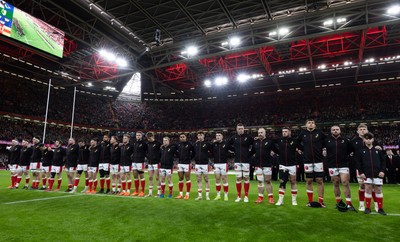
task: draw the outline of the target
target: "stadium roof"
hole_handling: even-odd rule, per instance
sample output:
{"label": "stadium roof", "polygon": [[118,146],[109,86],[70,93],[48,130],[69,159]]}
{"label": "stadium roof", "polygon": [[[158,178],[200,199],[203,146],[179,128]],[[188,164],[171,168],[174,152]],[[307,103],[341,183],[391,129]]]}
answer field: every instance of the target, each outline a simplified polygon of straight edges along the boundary
{"label": "stadium roof", "polygon": [[[120,91],[136,71],[142,73],[143,98],[194,98],[275,92],[282,90],[297,90],[329,87],[362,85],[366,83],[399,82],[398,73],[400,33],[400,20],[398,12],[387,12],[397,1],[374,0],[364,1],[359,0],[297,1],[262,0],[236,1],[211,0],[195,1],[191,0],[153,1],[82,0],[60,1],[39,0],[29,1],[8,1],[19,8],[53,25],[66,32],[64,52],[64,58],[58,59],[24,46],[15,51],[16,44],[1,36],[0,59],[8,71],[42,80],[52,79],[56,85],[68,86],[94,84],[89,88],[102,90],[110,86]],[[102,49],[107,49],[128,59],[128,67],[120,68],[101,59],[98,53]],[[194,56],[186,50],[190,46],[196,46],[199,52]],[[210,80],[211,88],[204,85],[204,80]],[[227,84],[222,87],[214,84],[222,85],[226,77]],[[237,37],[236,42],[229,42],[232,37]],[[113,95],[119,95],[111,89],[107,89]],[[26,65],[28,61],[35,65]]]}

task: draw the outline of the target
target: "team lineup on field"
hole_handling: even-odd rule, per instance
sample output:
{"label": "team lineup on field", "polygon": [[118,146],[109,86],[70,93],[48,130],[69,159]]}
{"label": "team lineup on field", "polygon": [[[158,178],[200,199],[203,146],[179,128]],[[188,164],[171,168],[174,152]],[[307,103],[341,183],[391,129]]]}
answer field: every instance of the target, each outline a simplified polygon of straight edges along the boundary
{"label": "team lineup on field", "polygon": [[[192,182],[190,178],[193,160],[197,183],[198,196],[194,200],[211,200],[209,174],[212,167],[215,177],[215,196],[213,200],[228,200],[228,159],[234,157],[237,196],[235,202],[249,202],[249,180],[250,166],[254,166],[258,184],[258,197],[255,203],[263,203],[265,190],[268,197],[268,203],[280,206],[284,204],[287,183],[290,182],[291,204],[296,207],[298,193],[296,181],[296,175],[298,167],[297,154],[304,155],[304,168],[306,176],[306,192],[308,200],[307,206],[316,207],[326,207],[324,201],[324,187],[323,178],[327,169],[334,185],[334,193],[338,209],[354,211],[349,184],[349,162],[355,162],[358,173],[359,189],[358,194],[359,210],[367,214],[371,213],[371,203],[373,198],[376,211],[384,216],[382,186],[386,166],[380,146],[374,146],[374,135],[368,132],[367,126],[360,124],[357,129],[358,137],[350,140],[340,137],[340,127],[336,125],[331,127],[331,134],[327,135],[316,128],[314,120],[308,119],[305,128],[296,138],[292,137],[290,128],[283,126],[280,138],[272,139],[266,138],[266,130],[261,127],[258,131],[258,136],[254,138],[244,132],[244,124],[236,125],[236,135],[225,141],[222,132],[217,132],[212,142],[205,141],[203,132],[198,132],[196,143],[188,142],[185,134],[180,134],[178,143],[172,145],[169,137],[163,137],[162,143],[155,140],[154,133],[150,132],[146,134],[147,142],[144,141],[143,133],[137,131],[133,142],[128,134],[123,136],[122,143],[118,143],[118,137],[105,135],[100,143],[94,137],[87,146],[84,141],[70,138],[65,149],[60,140],[55,140],[53,148],[42,145],[38,137],[34,137],[30,146],[28,139],[23,139],[21,146],[15,138],[9,150],[9,156],[11,175],[11,189],[19,189],[23,175],[25,179],[25,189],[39,189],[40,179],[42,184],[41,190],[52,191],[57,178],[56,192],[60,190],[62,179],[62,170],[66,171],[68,179],[68,188],[65,192],[76,193],[82,173],[85,177],[85,187],[82,193],[103,193],[122,196],[150,197],[155,195],[160,198],[173,198],[172,174],[176,166],[179,179],[178,184],[179,194],[174,198],[187,200],[189,199]],[[273,164],[272,156],[275,152],[279,158],[279,194],[276,203],[271,182]],[[314,193],[313,184],[314,180],[317,188],[318,202],[313,202]],[[144,171],[147,166],[148,176],[148,194],[145,193],[146,183]],[[339,183],[343,186],[345,198],[343,203]],[[97,176],[98,172],[100,177],[100,190],[96,191],[98,183]],[[132,174],[134,186],[132,194]],[[29,188],[31,177],[29,171],[32,176],[32,182]],[[184,185],[186,185],[186,193],[184,194]],[[168,185],[169,192],[165,192]]]}

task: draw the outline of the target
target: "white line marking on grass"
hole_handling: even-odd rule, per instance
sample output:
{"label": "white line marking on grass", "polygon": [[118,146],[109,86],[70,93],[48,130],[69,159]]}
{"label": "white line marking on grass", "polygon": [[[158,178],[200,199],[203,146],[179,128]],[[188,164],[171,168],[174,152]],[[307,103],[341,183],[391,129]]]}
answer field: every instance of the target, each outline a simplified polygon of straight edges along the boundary
{"label": "white line marking on grass", "polygon": [[12,204],[24,203],[31,202],[39,201],[48,200],[57,199],[69,197],[73,197],[74,196],[70,196],[66,195],[67,196],[59,196],[55,197],[41,198],[35,199],[25,200],[12,202],[2,203],[7,205]]}
{"label": "white line marking on grass", "polygon": [[75,194],[60,196],[44,198],[33,199],[29,200],[25,200],[12,202],[2,203],[3,204],[7,205],[14,204],[31,202],[48,200],[65,198],[66,197],[71,197],[86,196],[90,196],[109,197],[115,197],[122,198],[141,199],[146,199],[143,197],[123,196],[119,196],[103,194],[83,194],[75,193]]}

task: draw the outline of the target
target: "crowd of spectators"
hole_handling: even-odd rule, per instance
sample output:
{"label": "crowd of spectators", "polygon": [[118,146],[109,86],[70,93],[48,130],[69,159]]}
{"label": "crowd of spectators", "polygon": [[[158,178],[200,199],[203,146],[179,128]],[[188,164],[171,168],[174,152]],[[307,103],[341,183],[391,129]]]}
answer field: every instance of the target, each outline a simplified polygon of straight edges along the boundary
{"label": "crowd of spectators", "polygon": [[[88,125],[105,128],[128,130],[188,130],[233,127],[240,121],[247,126],[301,124],[309,117],[315,118],[318,123],[340,123],[348,121],[382,120],[400,117],[400,99],[398,95],[400,91],[400,84],[370,86],[334,89],[324,89],[309,91],[295,91],[288,93],[284,92],[262,96],[249,96],[242,98],[220,99],[192,102],[147,102],[137,103],[121,101],[87,94],[77,93],[74,124]],[[33,116],[43,120],[45,113],[47,97],[47,86],[25,81],[18,81],[10,79],[0,79],[1,90],[0,111],[6,113]],[[67,123],[71,122],[73,95],[73,91],[69,89],[52,89],[50,97],[48,120]]]}

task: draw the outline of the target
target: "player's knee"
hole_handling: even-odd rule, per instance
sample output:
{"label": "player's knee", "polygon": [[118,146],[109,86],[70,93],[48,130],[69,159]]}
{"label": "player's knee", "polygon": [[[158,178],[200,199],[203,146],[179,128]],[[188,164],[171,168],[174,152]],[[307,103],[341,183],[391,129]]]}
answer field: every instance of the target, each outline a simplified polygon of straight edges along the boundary
{"label": "player's knee", "polygon": [[286,189],[286,182],[282,181],[281,182],[279,187],[283,189]]}

